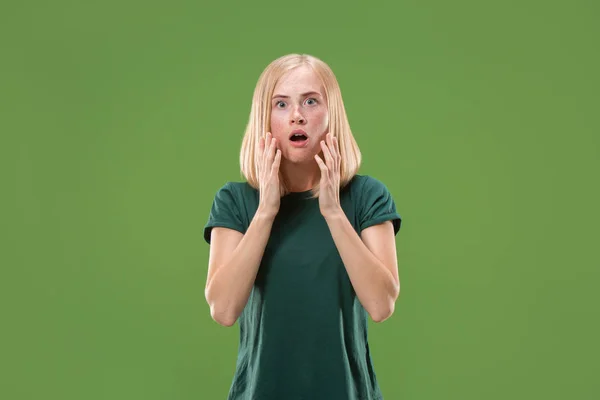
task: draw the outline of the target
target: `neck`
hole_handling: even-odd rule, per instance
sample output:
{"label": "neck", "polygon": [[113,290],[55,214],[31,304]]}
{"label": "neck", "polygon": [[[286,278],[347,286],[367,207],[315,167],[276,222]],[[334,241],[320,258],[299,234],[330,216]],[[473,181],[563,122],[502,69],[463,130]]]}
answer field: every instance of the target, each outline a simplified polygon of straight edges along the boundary
{"label": "neck", "polygon": [[302,192],[310,190],[316,186],[320,179],[320,171],[317,162],[305,164],[293,164],[282,160],[281,165],[281,170],[284,181],[289,191],[294,192]]}

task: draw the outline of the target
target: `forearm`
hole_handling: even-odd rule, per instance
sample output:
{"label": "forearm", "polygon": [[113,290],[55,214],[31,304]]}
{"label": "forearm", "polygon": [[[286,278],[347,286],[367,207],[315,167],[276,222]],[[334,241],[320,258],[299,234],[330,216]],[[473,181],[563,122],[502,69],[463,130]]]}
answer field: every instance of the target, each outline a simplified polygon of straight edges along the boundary
{"label": "forearm", "polygon": [[357,233],[343,211],[341,210],[332,215],[325,218],[339,253],[344,264],[352,285],[360,302],[374,321],[379,322],[385,320],[393,313],[394,305],[399,293],[399,285],[390,271],[368,248]]}
{"label": "forearm", "polygon": [[255,215],[242,239],[226,262],[219,266],[206,288],[206,299],[209,304],[213,318],[223,324],[228,326],[233,325],[245,307],[252,289],[270,234],[274,218],[259,210]]}

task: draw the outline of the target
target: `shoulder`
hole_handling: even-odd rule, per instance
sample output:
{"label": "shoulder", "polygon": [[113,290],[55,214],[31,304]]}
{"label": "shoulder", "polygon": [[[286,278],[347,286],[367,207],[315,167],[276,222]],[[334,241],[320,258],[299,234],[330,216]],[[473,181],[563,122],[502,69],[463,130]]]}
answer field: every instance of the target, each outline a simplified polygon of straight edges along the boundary
{"label": "shoulder", "polygon": [[362,199],[370,195],[374,195],[388,194],[389,191],[386,185],[380,180],[372,176],[368,175],[364,175],[356,174],[349,183],[349,187],[352,192],[357,198]]}
{"label": "shoulder", "polygon": [[215,196],[217,199],[221,199],[230,198],[237,200],[243,200],[248,197],[254,196],[258,192],[246,182],[234,181],[228,181],[218,188]]}
{"label": "shoulder", "polygon": [[387,186],[380,180],[372,176],[366,175],[356,175],[350,182],[350,190],[354,199],[356,199],[356,210],[358,219],[359,227],[361,231],[371,226],[387,221],[392,221],[395,233],[400,229],[401,221],[401,217],[397,212],[395,202]]}
{"label": "shoulder", "polygon": [[251,218],[249,214],[251,209],[256,207],[258,197],[257,191],[246,182],[240,182],[230,181],[221,185],[217,190],[212,203],[207,224],[205,225],[204,234],[205,239],[209,244],[212,227],[224,227],[245,233]]}
{"label": "shoulder", "polygon": [[250,186],[247,182],[235,181],[226,181],[217,191],[240,192],[246,190],[246,187],[250,187]]}
{"label": "shoulder", "polygon": [[212,210],[213,213],[223,212],[228,210],[237,214],[245,220],[247,216],[246,214],[251,213],[252,209],[257,207],[259,198],[258,191],[246,182],[232,181],[228,181],[218,188],[214,196]]}

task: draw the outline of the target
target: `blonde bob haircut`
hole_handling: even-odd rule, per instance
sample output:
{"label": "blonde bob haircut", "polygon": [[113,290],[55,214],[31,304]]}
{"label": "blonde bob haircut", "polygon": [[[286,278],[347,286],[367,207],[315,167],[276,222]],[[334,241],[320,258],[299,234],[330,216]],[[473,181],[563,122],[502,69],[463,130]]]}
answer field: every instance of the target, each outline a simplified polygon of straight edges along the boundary
{"label": "blonde bob haircut", "polygon": [[[258,163],[260,155],[258,150],[260,138],[265,136],[271,129],[271,98],[276,85],[283,75],[295,68],[302,66],[309,66],[315,71],[324,86],[329,116],[329,131],[338,138],[341,161],[340,172],[340,188],[344,187],[358,172],[361,162],[361,153],[355,139],[352,135],[338,82],[331,68],[323,61],[313,56],[305,54],[290,54],[281,57],[271,62],[260,75],[254,91],[249,119],[242,142],[240,154],[240,165],[242,174],[252,188],[259,189],[259,176]],[[289,190],[286,186],[280,171],[280,189],[282,195],[288,194]],[[312,197],[317,197],[319,193],[318,185],[312,189]]]}

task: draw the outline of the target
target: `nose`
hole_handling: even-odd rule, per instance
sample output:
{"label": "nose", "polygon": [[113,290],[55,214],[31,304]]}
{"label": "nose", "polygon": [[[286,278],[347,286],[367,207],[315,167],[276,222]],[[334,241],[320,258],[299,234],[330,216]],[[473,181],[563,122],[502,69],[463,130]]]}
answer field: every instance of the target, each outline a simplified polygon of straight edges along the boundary
{"label": "nose", "polygon": [[304,117],[302,116],[298,110],[298,108],[296,108],[291,117],[291,123],[294,124],[304,124],[306,121]]}

